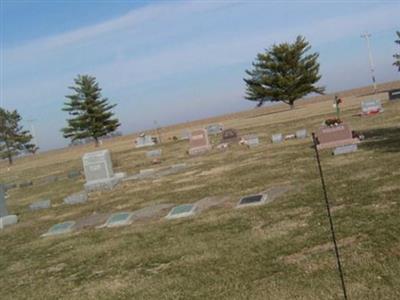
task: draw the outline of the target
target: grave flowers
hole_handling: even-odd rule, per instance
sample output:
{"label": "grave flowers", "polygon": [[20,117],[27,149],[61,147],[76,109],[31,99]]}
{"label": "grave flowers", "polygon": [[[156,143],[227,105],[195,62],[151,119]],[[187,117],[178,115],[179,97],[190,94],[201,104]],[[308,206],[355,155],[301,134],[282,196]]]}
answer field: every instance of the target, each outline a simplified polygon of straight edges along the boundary
{"label": "grave flowers", "polygon": [[325,121],[325,125],[330,127],[337,126],[342,123],[342,120],[338,118],[335,117],[335,118],[326,119]]}

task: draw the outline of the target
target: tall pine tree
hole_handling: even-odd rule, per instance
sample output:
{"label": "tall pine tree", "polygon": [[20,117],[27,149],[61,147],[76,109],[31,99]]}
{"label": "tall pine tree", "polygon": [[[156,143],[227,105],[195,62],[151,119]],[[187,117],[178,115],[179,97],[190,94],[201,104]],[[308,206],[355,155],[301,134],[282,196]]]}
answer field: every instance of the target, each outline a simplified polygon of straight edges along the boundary
{"label": "tall pine tree", "polygon": [[22,118],[16,110],[12,111],[8,111],[0,107],[0,157],[3,159],[8,159],[10,166],[13,162],[13,157],[18,155],[24,152],[28,152],[35,153],[38,149],[34,144],[30,143],[32,139],[32,135],[20,125]]}
{"label": "tall pine tree", "polygon": [[101,89],[96,81],[96,78],[88,75],[79,76],[74,80],[75,86],[69,88],[75,92],[71,95],[65,97],[69,100],[63,104],[66,106],[61,110],[68,112],[68,113],[71,118],[67,120],[68,126],[62,129],[63,135],[65,138],[69,138],[73,141],[89,138],[93,138],[96,146],[98,146],[100,138],[115,131],[120,125],[118,118],[113,118],[113,112],[111,111],[117,104],[110,105],[107,98],[103,98],[101,94]]}
{"label": "tall pine tree", "polygon": [[[395,62],[392,64],[397,67],[399,72],[400,72],[400,52],[398,53],[393,55],[394,59],[395,57]],[[400,47],[400,31],[396,31],[397,37],[399,39],[395,40],[395,43],[399,45]]]}
{"label": "tall pine tree", "polygon": [[246,86],[246,99],[258,102],[259,107],[265,102],[274,102],[281,101],[289,105],[292,109],[295,101],[312,92],[320,94],[324,93],[325,88],[314,85],[320,80],[318,59],[319,53],[308,53],[311,47],[304,37],[298,36],[294,43],[287,43],[275,44],[264,52],[258,54],[251,70],[246,70],[246,74],[250,77],[244,79]]}

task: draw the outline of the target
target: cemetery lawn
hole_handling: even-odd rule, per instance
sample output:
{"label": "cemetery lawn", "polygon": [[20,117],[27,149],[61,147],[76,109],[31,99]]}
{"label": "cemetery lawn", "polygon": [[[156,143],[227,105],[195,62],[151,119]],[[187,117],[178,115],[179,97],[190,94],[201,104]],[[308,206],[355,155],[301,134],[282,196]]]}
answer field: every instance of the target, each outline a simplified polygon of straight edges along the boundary
{"label": "cemetery lawn", "polygon": [[[301,102],[293,111],[282,105],[270,108],[262,108],[220,119],[226,128],[235,127],[241,135],[255,133],[259,135],[261,144],[250,150],[236,144],[223,153],[214,148],[209,154],[197,157],[186,156],[188,141],[173,141],[167,138],[179,134],[183,126],[164,129],[163,166],[184,162],[189,166],[183,172],[154,180],[130,181],[121,184],[112,191],[92,193],[87,203],[73,206],[62,205],[63,198],[82,189],[84,179],[68,179],[66,175],[72,169],[81,169],[81,155],[94,150],[93,146],[79,146],[19,159],[8,172],[6,163],[0,163],[0,180],[7,183],[33,179],[33,186],[11,190],[7,201],[9,212],[18,214],[21,222],[0,232],[0,299],[7,299],[341,299],[340,285],[315,157],[310,139],[288,141],[275,145],[270,143],[270,136],[275,133],[290,134],[303,127],[312,132],[327,118],[334,116],[331,100],[319,102]],[[369,117],[358,117],[361,98],[345,98],[342,117],[355,130],[362,132],[366,137],[358,152],[334,157],[329,150],[321,152],[322,166],[324,170],[350,299],[400,299],[400,101],[384,102],[385,113]],[[94,212],[105,213],[131,211],[159,203],[191,203],[208,196],[228,196],[229,200],[222,205],[205,211],[193,218],[167,221],[161,217],[117,228],[89,229],[57,237],[39,237],[54,224],[81,218]],[[153,167],[144,152],[158,147],[133,149],[133,135],[106,141],[102,147],[111,149],[115,172],[135,173],[142,169]],[[267,205],[238,209],[233,208],[242,196],[253,194],[278,185],[290,186],[291,190]],[[50,198],[54,206],[50,209],[30,212],[28,207],[33,201]],[[40,185],[41,180],[50,175],[62,176],[55,182]]]}

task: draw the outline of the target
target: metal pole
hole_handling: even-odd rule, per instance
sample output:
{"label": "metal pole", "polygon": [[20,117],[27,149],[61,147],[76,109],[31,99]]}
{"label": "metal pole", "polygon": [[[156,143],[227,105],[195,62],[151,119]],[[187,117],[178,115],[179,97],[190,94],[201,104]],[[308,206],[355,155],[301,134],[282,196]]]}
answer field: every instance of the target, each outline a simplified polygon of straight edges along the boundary
{"label": "metal pole", "polygon": [[343,294],[345,300],[348,300],[347,295],[343,272],[341,264],[339,250],[337,245],[335,232],[332,218],[330,208],[330,206],[327,194],[325,182],[322,169],[316,140],[315,133],[312,133],[313,143],[316,155],[317,163],[318,165],[321,182],[322,187],[326,205],[327,213],[330,225],[330,229],[336,257],[337,266],[340,277]]}
{"label": "metal pole", "polygon": [[374,72],[375,72],[374,68],[374,64],[372,54],[370,43],[370,38],[371,36],[372,35],[367,32],[363,34],[362,33],[361,37],[366,39],[367,49],[368,50],[370,67],[371,75],[374,89],[374,93],[378,92],[377,91],[377,87]]}

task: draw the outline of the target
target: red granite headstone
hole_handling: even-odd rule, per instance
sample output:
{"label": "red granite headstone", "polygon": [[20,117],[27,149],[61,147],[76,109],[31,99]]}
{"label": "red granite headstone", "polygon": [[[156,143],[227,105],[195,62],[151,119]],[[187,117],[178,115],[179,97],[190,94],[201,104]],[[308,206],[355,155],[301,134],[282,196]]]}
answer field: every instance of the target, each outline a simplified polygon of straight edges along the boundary
{"label": "red granite headstone", "polygon": [[200,129],[192,132],[191,135],[189,142],[190,147],[189,152],[190,155],[194,155],[203,153],[208,151],[212,148],[209,142],[207,131],[204,129]]}
{"label": "red granite headstone", "polygon": [[222,142],[224,143],[235,142],[239,140],[237,132],[235,129],[227,129],[222,132]]}
{"label": "red granite headstone", "polygon": [[357,138],[353,138],[352,130],[350,128],[347,124],[340,124],[340,125],[329,127],[328,126],[319,128],[316,134],[318,142],[317,148],[320,149],[332,148],[347,145],[360,143]]}

